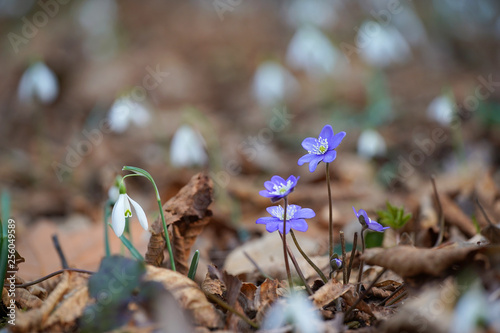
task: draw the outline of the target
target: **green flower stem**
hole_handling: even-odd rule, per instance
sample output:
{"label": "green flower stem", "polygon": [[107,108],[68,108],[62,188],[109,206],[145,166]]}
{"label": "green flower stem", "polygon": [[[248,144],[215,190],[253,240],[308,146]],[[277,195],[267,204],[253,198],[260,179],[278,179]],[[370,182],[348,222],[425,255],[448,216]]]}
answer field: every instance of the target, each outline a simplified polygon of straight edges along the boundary
{"label": "green flower stem", "polygon": [[285,265],[288,281],[290,290],[292,291],[293,289],[293,284],[291,276],[289,264],[288,259],[287,247],[286,238],[286,228],[287,212],[288,200],[286,196],[284,198],[284,204],[283,225],[283,234],[282,238],[283,244],[283,248]]}
{"label": "green flower stem", "polygon": [[128,166],[124,166],[121,170],[131,171],[136,174],[130,174],[123,177],[123,179],[129,176],[141,176],[145,177],[153,184],[160,213],[162,220],[163,227],[166,241],[167,249],[169,253],[171,268],[174,271],[176,271],[175,262],[171,244],[170,241],[165,219],[163,209],[159,192],[152,176],[146,171],[142,169],[135,167]]}
{"label": "green flower stem", "polygon": [[221,307],[234,314],[241,318],[244,321],[252,327],[257,330],[260,328],[259,324],[258,324],[254,321],[250,319],[244,314],[235,309],[235,308],[222,300],[220,298],[205,291],[204,292],[206,296],[206,297]]}
{"label": "green flower stem", "polygon": [[123,235],[119,237],[123,244],[130,252],[133,257],[140,261],[144,261],[144,258],[140,253],[127,238]]}
{"label": "green flower stem", "polygon": [[340,231],[340,236],[342,251],[342,263],[343,279],[343,283],[344,285],[347,284],[347,279],[346,281],[347,276],[346,257],[345,245],[345,241],[344,232],[342,231]]}
{"label": "green flower stem", "polygon": [[1,249],[0,254],[0,290],[3,290],[5,277],[6,276],[8,260],[9,253],[8,250],[8,222],[10,214],[10,196],[7,191],[3,191],[1,197],[1,210],[0,229],[1,233],[0,242]]}
{"label": "green flower stem", "polygon": [[[361,259],[360,263],[358,275],[358,284],[357,289],[358,293],[360,292],[361,288],[361,282],[363,269],[364,263],[363,259],[362,261]],[[362,250],[362,254],[364,254],[365,249],[364,232],[366,229],[366,227],[362,227],[361,234],[361,240]]]}
{"label": "green flower stem", "polygon": [[[331,187],[330,180],[329,163],[326,163],[326,178],[328,194],[329,206],[329,260],[331,260],[333,256],[334,243],[333,242],[333,231],[332,204]],[[332,273],[332,268],[330,268],[330,273]]]}
{"label": "green flower stem", "polygon": [[347,283],[349,283],[350,279],[351,269],[352,271],[352,266],[354,259],[357,246],[358,233],[356,231],[354,234],[353,242],[353,246],[351,252],[351,254],[348,267],[347,268]]}
{"label": "green flower stem", "polygon": [[107,222],[110,216],[111,212],[110,208],[111,204],[112,203],[108,200],[105,204],[104,211],[104,237],[105,253],[106,257],[109,257],[111,253],[110,249],[109,240],[108,226],[108,222]]}
{"label": "green flower stem", "polygon": [[290,230],[291,235],[294,242],[298,250],[304,258],[318,274],[321,278],[325,284],[329,281],[328,280],[321,270],[317,267],[314,263],[307,255],[302,249],[299,244],[293,231],[294,230]]}
{"label": "green flower stem", "polygon": [[[294,266],[307,291],[309,295],[313,295],[313,293],[306,280],[294,255],[289,246],[287,244],[287,251]],[[284,237],[280,234],[281,237],[283,238]]]}

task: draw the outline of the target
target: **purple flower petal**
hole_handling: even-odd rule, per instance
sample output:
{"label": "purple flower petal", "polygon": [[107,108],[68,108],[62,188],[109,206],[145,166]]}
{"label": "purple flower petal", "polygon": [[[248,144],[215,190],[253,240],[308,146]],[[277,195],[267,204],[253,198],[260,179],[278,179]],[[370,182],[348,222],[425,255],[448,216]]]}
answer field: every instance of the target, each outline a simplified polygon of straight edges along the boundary
{"label": "purple flower petal", "polygon": [[290,224],[290,227],[298,231],[304,232],[308,230],[308,226],[307,222],[303,219],[293,219],[290,223],[287,223],[287,230],[289,230],[288,225],[289,224]]}
{"label": "purple flower petal", "polygon": [[280,221],[277,218],[273,217],[262,217],[256,220],[257,225],[258,224],[266,224]]}
{"label": "purple flower petal", "polygon": [[312,218],[316,216],[315,212],[312,209],[308,208],[304,208],[295,213],[294,218],[302,219],[305,218]]}
{"label": "purple flower petal", "polygon": [[355,208],[352,206],[354,213],[356,216],[357,217],[359,217],[359,215]]}
{"label": "purple flower petal", "polygon": [[283,224],[281,223],[276,222],[273,222],[266,224],[266,230],[271,233],[279,229],[279,228],[282,229]]}
{"label": "purple flower petal", "polygon": [[302,143],[302,147],[308,151],[311,151],[314,147],[317,141],[317,139],[315,138],[309,137],[305,139],[304,139]]}
{"label": "purple flower petal", "polygon": [[379,223],[374,221],[370,221],[368,224],[368,229],[379,232],[383,232],[383,230],[390,228],[388,227],[384,227]]}
{"label": "purple flower petal", "polygon": [[303,165],[305,163],[309,163],[309,162],[317,157],[317,155],[313,154],[307,154],[303,156],[298,160],[298,165]]}
{"label": "purple flower petal", "polygon": [[329,149],[334,149],[338,147],[338,146],[346,135],[346,132],[342,132],[344,131],[338,133],[331,138],[331,140],[328,140],[328,143]]}
{"label": "purple flower petal", "polygon": [[274,183],[270,181],[266,181],[264,184],[264,187],[269,191],[273,191],[274,185],[275,185]]}
{"label": "purple flower petal", "polygon": [[320,137],[324,139],[328,139],[327,140],[329,143],[334,135],[333,129],[332,129],[331,125],[325,125],[322,130],[319,136]]}
{"label": "purple flower petal", "polygon": [[271,178],[271,182],[278,185],[281,184],[285,183],[286,185],[286,181],[281,177],[276,175]]}
{"label": "purple flower petal", "polygon": [[309,164],[309,170],[311,173],[315,171],[319,162],[323,159],[323,156],[315,156],[315,158],[310,161]]}
{"label": "purple flower petal", "polygon": [[272,207],[267,207],[266,210],[267,212],[276,218],[277,218],[278,214],[279,216],[280,214],[279,206],[270,206]]}
{"label": "purple flower petal", "polygon": [[264,197],[272,197],[274,196],[270,194],[268,190],[263,190],[259,191],[259,194]]}
{"label": "purple flower petal", "polygon": [[323,155],[323,160],[325,163],[329,163],[336,159],[336,155],[337,157],[337,152],[334,150],[330,150]]}

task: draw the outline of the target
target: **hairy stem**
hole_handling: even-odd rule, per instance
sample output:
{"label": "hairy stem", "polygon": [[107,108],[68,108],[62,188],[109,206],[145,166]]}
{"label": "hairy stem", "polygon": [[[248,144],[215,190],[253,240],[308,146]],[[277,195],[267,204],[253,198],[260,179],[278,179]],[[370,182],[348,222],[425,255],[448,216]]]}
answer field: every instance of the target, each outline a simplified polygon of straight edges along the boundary
{"label": "hairy stem", "polygon": [[[360,260],[360,266],[359,266],[357,291],[359,293],[361,289],[361,284],[362,274],[363,270],[364,262],[363,260]],[[361,240],[362,250],[362,254],[364,254],[365,249],[364,232],[366,228],[362,227],[361,234]]]}
{"label": "hairy stem", "polygon": [[309,295],[312,295],[313,293],[307,282],[293,253],[288,245],[287,246],[287,251],[297,272],[305,287]]}
{"label": "hairy stem", "polygon": [[284,204],[283,225],[283,234],[282,238],[283,244],[283,248],[285,265],[288,281],[290,290],[293,290],[293,284],[291,276],[289,264],[288,259],[287,245],[286,238],[286,229],[287,211],[288,201],[287,197],[284,197]]}
{"label": "hairy stem", "polygon": [[[326,163],[326,178],[328,194],[329,206],[329,260],[331,260],[333,256],[333,251],[334,247],[333,240],[333,221],[332,204],[331,187],[330,180],[329,163]],[[330,274],[332,270],[330,267]]]}
{"label": "hairy stem", "polygon": [[328,280],[319,267],[317,267],[314,263],[307,255],[302,249],[299,244],[293,231],[294,230],[290,230],[291,235],[294,242],[298,250],[304,258],[310,265],[318,274],[325,284],[329,281]]}

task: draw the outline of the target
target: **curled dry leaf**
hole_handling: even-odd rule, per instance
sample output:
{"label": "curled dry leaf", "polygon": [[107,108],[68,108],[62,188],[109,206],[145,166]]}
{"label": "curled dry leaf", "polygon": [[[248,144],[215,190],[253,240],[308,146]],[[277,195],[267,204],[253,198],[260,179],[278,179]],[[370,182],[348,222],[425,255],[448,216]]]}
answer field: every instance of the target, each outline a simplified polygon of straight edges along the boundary
{"label": "curled dry leaf", "polygon": [[445,220],[448,224],[456,226],[465,236],[469,238],[473,237],[476,233],[476,229],[472,221],[460,208],[449,196],[445,195],[441,195],[440,197],[442,204],[444,215]]}
{"label": "curled dry leaf", "polygon": [[[213,199],[213,186],[212,182],[206,173],[199,173],[191,178],[188,184],[181,189],[176,195],[166,202],[163,206],[164,213],[167,226],[172,225],[171,238],[174,251],[176,269],[183,274],[187,274],[189,269],[188,260],[192,246],[204,227],[209,221],[212,214],[208,207],[211,203]],[[145,262],[158,267],[163,265],[165,245],[163,225],[160,215],[153,223],[150,228],[151,236],[145,258]]]}
{"label": "curled dry leaf", "polygon": [[219,315],[211,303],[207,300],[205,295],[195,282],[180,273],[165,269],[147,265],[144,279],[147,281],[156,281],[162,283],[167,290],[172,293],[175,298],[179,303],[180,306],[190,312],[196,324],[210,328],[214,328],[221,327],[222,322]]}
{"label": "curled dry leaf", "polygon": [[387,268],[404,278],[416,276],[422,274],[433,276],[440,276],[449,268],[453,265],[466,261],[471,254],[479,250],[481,247],[466,247],[462,248],[455,246],[450,246],[442,248],[419,248],[399,245],[389,249],[377,248],[368,249],[360,257],[369,265],[376,265]]}
{"label": "curled dry leaf", "polygon": [[41,326],[48,317],[53,309],[57,304],[59,300],[64,294],[69,287],[69,279],[71,272],[64,272],[61,280],[58,285],[40,307],[26,312],[18,312],[16,318],[16,325],[11,327],[14,332],[27,332],[32,331]]}
{"label": "curled dry leaf", "polygon": [[313,302],[313,303],[317,308],[321,308],[339,297],[345,294],[349,289],[351,285],[344,285],[334,279],[331,279],[324,285],[315,292],[310,298]]}

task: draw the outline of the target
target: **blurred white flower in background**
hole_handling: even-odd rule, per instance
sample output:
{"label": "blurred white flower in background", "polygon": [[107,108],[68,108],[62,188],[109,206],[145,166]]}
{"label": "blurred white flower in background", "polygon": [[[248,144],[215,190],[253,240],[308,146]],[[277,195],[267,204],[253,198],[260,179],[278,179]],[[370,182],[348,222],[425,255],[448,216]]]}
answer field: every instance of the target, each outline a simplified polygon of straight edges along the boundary
{"label": "blurred white flower in background", "polygon": [[452,100],[449,96],[445,95],[441,95],[433,99],[429,105],[427,109],[427,115],[430,119],[439,123],[442,125],[447,126],[452,122],[454,114],[454,104]]}
{"label": "blurred white flower in background", "polygon": [[22,76],[18,88],[18,97],[21,102],[26,103],[31,103],[36,100],[44,104],[48,104],[52,102],[57,98],[59,91],[59,85],[56,77],[52,70],[46,66],[43,62],[39,61],[28,67]]}
{"label": "blurred white flower in background", "polygon": [[141,104],[136,102],[131,98],[126,95],[115,100],[109,111],[108,116],[109,125],[111,130],[117,133],[121,133],[128,129],[131,122],[140,127],[143,127],[150,122],[150,114],[148,109]]}
{"label": "blurred white flower in background", "polygon": [[337,64],[340,60],[339,52],[324,33],[318,29],[312,26],[303,26],[295,34],[289,44],[286,58],[288,65],[297,69],[305,70],[310,77],[315,78],[333,74]]}
{"label": "blurred white flower in background", "polygon": [[427,34],[420,18],[415,12],[413,4],[410,2],[403,2],[391,3],[386,0],[373,0],[369,1],[359,0],[359,5],[364,8],[366,14],[371,16],[379,23],[383,25],[391,24],[398,29],[408,42],[412,45],[416,45],[421,44],[427,41]]}
{"label": "blurred white flower in background", "polygon": [[208,157],[205,150],[205,143],[201,135],[188,125],[181,125],[172,138],[170,149],[170,161],[173,167],[182,167],[201,166],[206,164],[208,160]]}
{"label": "blurred white flower in background", "polygon": [[270,61],[268,61],[259,65],[253,79],[253,93],[258,102],[262,106],[271,106],[284,101],[288,97],[299,91],[299,84],[289,71],[278,63]]}
{"label": "blurred white flower in background", "polygon": [[384,156],[387,150],[386,143],[383,137],[376,130],[370,129],[365,129],[361,134],[358,140],[357,145],[357,150],[359,155],[365,158],[370,159],[377,156]]}
{"label": "blurred white flower in background", "polygon": [[488,298],[488,296],[481,286],[481,285],[478,279],[475,283],[473,283],[466,293],[461,296],[456,305],[454,311],[454,317],[451,321],[451,328],[450,332],[459,333],[473,333],[478,332],[477,328],[482,327],[487,327],[491,329],[491,332],[500,332],[500,301],[497,296]]}
{"label": "blurred white flower in background", "polygon": [[289,324],[293,325],[294,332],[309,333],[323,332],[322,325],[322,321],[317,310],[309,299],[302,293],[297,292],[290,295],[286,300],[286,302],[279,301],[275,302],[265,317],[262,327],[265,330],[277,329]]}
{"label": "blurred white flower in background", "polygon": [[337,8],[340,3],[339,1],[331,0],[295,0],[290,3],[285,3],[286,7],[285,13],[287,22],[293,26],[299,27],[305,24],[310,24],[325,28],[333,26],[337,19]]}
{"label": "blurred white flower in background", "polygon": [[365,62],[377,67],[386,67],[395,63],[405,63],[411,56],[411,51],[407,42],[400,32],[394,27],[389,25],[383,26],[376,22],[372,21],[365,21],[359,30],[356,39],[357,47],[361,56]]}

